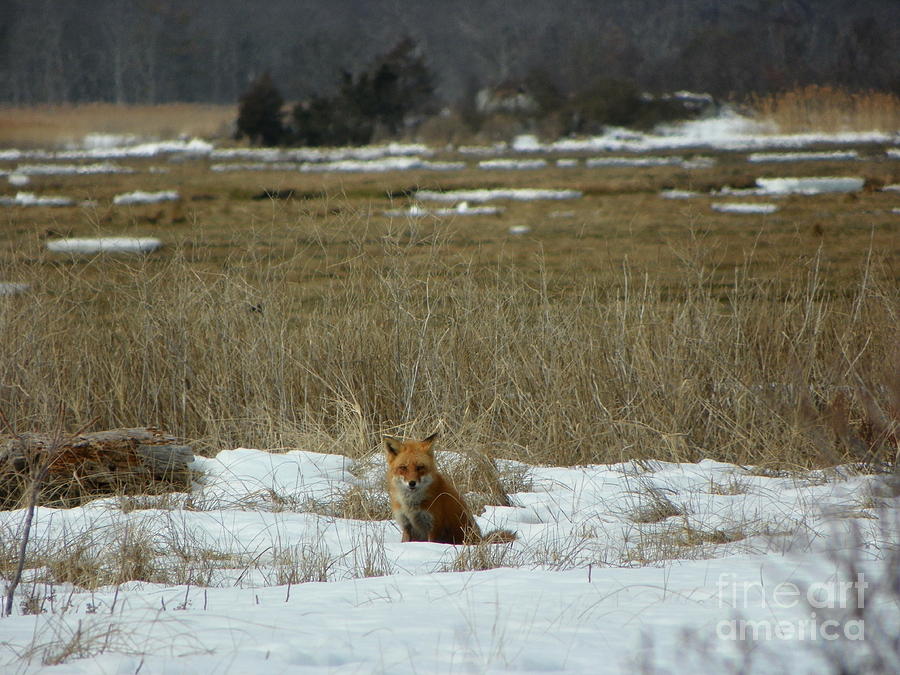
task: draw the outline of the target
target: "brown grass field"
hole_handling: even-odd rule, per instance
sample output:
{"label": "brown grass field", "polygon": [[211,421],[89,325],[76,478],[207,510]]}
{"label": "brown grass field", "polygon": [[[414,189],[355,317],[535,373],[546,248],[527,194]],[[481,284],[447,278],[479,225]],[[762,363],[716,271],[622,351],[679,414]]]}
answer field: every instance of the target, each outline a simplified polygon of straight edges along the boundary
{"label": "brown grass field", "polygon": [[[441,429],[444,448],[551,464],[616,461],[637,456],[690,462],[701,458],[780,467],[819,466],[851,461],[874,466],[895,460],[900,402],[898,335],[900,246],[897,193],[876,188],[900,182],[900,164],[887,160],[883,148],[864,146],[859,161],[752,164],[743,153],[700,153],[717,159],[712,168],[598,168],[362,174],[306,174],[294,172],[210,172],[206,160],[170,162],[163,158],[118,161],[138,171],[128,175],[36,176],[24,190],[94,201],[95,206],[60,208],[0,207],[0,281],[27,282],[29,292],[0,298],[0,408],[15,431],[157,425],[211,452],[228,447],[298,448],[362,456],[377,446],[380,433],[417,435]],[[581,200],[510,203],[499,217],[386,218],[384,209],[406,206],[411,189],[502,187],[578,188],[586,194]],[[757,176],[864,176],[868,187],[857,194],[783,197],[774,215],[738,215],[711,211],[710,189],[750,186]],[[44,247],[50,237],[110,235],[156,236],[166,247],[146,257],[52,255]],[[113,195],[138,190],[179,190],[179,202],[114,207]],[[678,188],[707,193],[689,200],[662,200],[659,190]],[[509,234],[512,225],[530,226],[526,235]],[[291,191],[290,199],[268,198],[266,193]],[[716,201],[774,201],[744,196]]]}

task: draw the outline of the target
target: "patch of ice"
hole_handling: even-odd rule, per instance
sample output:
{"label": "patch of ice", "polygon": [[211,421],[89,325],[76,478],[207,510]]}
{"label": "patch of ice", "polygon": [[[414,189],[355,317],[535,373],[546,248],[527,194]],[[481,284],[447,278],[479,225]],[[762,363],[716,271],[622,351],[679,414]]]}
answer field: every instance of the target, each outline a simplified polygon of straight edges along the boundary
{"label": "patch of ice", "polygon": [[489,160],[483,160],[478,163],[479,168],[487,170],[527,170],[543,168],[547,166],[546,160],[540,159],[519,160],[515,159],[493,159]]}
{"label": "patch of ice", "polygon": [[29,176],[19,173],[13,173],[8,175],[7,179],[10,185],[17,187],[21,187],[27,185],[30,181]]}
{"label": "patch of ice", "polygon": [[48,250],[52,252],[78,254],[108,253],[148,253],[156,250],[162,246],[162,242],[158,238],[105,237],[103,238],[73,238],[48,241],[46,245]]}
{"label": "patch of ice", "polygon": [[890,185],[885,185],[882,189],[882,191],[892,191],[900,192],[900,184],[888,184]]}
{"label": "patch of ice", "polygon": [[135,191],[133,192],[116,195],[113,199],[114,205],[123,205],[140,204],[155,203],[167,201],[176,201],[180,199],[178,191],[165,191],[153,192]]}
{"label": "patch of ice", "polygon": [[726,213],[751,214],[768,214],[773,213],[778,210],[778,206],[773,204],[748,203],[731,202],[727,203],[714,203],[710,205],[714,211]]}
{"label": "patch of ice", "polygon": [[580,163],[578,159],[572,158],[561,158],[556,160],[556,166],[560,168],[574,168],[578,167]]}
{"label": "patch of ice", "polygon": [[859,160],[859,153],[856,151],[836,151],[832,152],[802,152],[780,153],[771,152],[753,153],[748,156],[748,161],[754,163],[779,162],[817,161],[840,160]]}
{"label": "patch of ice", "polygon": [[886,150],[886,155],[893,159],[900,159],[900,149],[896,148],[891,148]]}
{"label": "patch of ice", "polygon": [[583,193],[577,190],[523,189],[511,189],[491,189],[457,190],[442,192],[426,190],[416,192],[415,197],[420,200],[443,201],[458,201],[481,202],[496,200],[514,200],[521,201],[544,200],[556,200],[577,199],[582,197]]}
{"label": "patch of ice", "polygon": [[54,207],[64,207],[73,205],[75,203],[73,199],[65,197],[55,196],[42,197],[30,192],[23,192],[19,191],[14,198],[0,197],[0,205],[11,206],[31,206]]}
{"label": "patch of ice", "polygon": [[522,235],[527,234],[531,232],[531,227],[526,225],[514,225],[509,228],[508,233],[515,235]]}

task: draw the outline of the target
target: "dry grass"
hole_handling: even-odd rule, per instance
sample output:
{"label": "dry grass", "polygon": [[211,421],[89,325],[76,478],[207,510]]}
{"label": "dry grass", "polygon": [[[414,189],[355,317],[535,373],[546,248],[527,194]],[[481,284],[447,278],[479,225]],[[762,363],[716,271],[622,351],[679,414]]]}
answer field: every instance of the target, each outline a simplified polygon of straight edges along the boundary
{"label": "dry grass", "polygon": [[0,106],[0,147],[56,147],[80,143],[85,136],[93,133],[131,135],[143,138],[170,139],[184,135],[206,137],[228,137],[237,113],[235,106],[206,104],[122,105],[93,103],[80,105],[44,106],[21,108]]}
{"label": "dry grass", "polygon": [[[33,190],[99,200],[91,209],[4,208],[0,245],[0,278],[31,284],[28,294],[0,297],[0,405],[18,431],[47,429],[62,405],[67,429],[97,420],[93,428],[154,424],[186,439],[203,452],[244,445],[335,452],[361,459],[380,447],[381,433],[417,436],[442,427],[442,448],[464,454],[474,467],[500,456],[553,465],[650,457],[683,461],[708,457],[747,464],[797,467],[848,461],[891,461],[894,457],[898,249],[889,193],[785,198],[776,216],[736,216],[711,212],[706,197],[679,204],[657,197],[659,188],[701,189],[746,183],[769,169],[723,154],[714,167],[689,171],[675,167],[595,170],[321,175],[283,172],[212,174],[202,161],[166,164],[167,173],[148,173],[148,160],[127,161],[139,174],[35,177]],[[499,186],[578,187],[586,196],[574,202],[510,204],[503,216],[409,221],[380,216],[411,187],[446,188]],[[76,235],[120,234],[162,236],[168,247],[146,258],[53,256],[44,250],[44,240],[62,233]],[[111,196],[124,191],[169,189],[178,184],[183,200],[167,205],[112,207]],[[853,171],[886,182],[900,182],[899,170],[876,159],[855,162]],[[471,482],[462,471],[463,491],[485,493],[484,503],[501,503],[506,486]],[[799,176],[848,171],[826,164],[796,166]],[[251,199],[265,189],[295,191],[291,199]],[[522,238],[507,234],[510,224],[529,224],[534,232]]]}
{"label": "dry grass", "polygon": [[894,132],[900,128],[900,97],[893,93],[876,91],[852,92],[835,87],[810,85],[805,87],[754,100],[751,104],[761,118],[774,122],[781,133],[858,131],[873,131]]}

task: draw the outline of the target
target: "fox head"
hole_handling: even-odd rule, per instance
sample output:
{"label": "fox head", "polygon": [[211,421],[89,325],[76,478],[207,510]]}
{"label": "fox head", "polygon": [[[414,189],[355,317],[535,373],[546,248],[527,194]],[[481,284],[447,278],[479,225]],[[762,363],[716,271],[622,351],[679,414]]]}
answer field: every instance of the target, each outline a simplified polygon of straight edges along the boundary
{"label": "fox head", "polygon": [[432,445],[437,437],[436,433],[420,441],[409,440],[405,441],[390,437],[385,437],[386,453],[388,464],[388,481],[402,491],[408,493],[414,493],[423,491],[434,481],[435,467]]}

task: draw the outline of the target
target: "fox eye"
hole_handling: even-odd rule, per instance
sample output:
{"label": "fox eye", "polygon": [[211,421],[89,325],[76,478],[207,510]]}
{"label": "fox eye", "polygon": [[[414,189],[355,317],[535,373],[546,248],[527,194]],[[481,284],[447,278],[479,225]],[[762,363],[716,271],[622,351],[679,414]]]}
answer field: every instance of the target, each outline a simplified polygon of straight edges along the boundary
{"label": "fox eye", "polygon": [[406,471],[408,469],[407,465],[402,465],[398,468],[402,471]]}
{"label": "fox eye", "polygon": [[425,466],[423,465],[417,465],[416,467],[417,471],[421,471],[420,472],[425,470]]}

